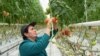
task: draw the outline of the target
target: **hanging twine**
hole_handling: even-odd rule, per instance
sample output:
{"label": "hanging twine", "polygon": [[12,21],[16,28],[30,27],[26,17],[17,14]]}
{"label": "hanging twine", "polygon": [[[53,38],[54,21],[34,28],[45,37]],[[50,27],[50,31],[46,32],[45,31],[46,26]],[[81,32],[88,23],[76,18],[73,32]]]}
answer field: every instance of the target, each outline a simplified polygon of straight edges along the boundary
{"label": "hanging twine", "polygon": [[84,11],[86,22],[88,21],[87,12],[87,0],[84,0],[84,4],[85,12]]}

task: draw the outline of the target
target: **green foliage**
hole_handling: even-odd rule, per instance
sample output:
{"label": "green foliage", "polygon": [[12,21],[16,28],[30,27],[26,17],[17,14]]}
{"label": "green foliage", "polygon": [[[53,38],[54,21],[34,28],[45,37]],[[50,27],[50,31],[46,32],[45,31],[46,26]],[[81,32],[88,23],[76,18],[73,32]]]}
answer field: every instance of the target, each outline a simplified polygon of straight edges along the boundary
{"label": "green foliage", "polygon": [[[99,20],[100,18],[99,14],[100,16],[100,2],[99,4],[100,0],[86,0],[86,5],[85,5],[85,1],[83,0],[49,0],[50,2],[49,7],[50,5],[50,12],[51,16],[56,17],[58,17],[59,21],[60,20],[59,24],[63,27],[62,25],[66,25],[75,23],[84,22],[86,21],[86,17],[85,14],[87,10],[87,21],[90,21]],[[85,9],[84,5],[85,6],[87,6],[86,11]]]}
{"label": "green foliage", "polygon": [[[1,22],[14,23],[27,23],[33,21],[39,22],[43,22],[43,21],[45,17],[45,15],[39,2],[39,0],[0,0],[0,20]],[[9,15],[8,16],[4,16],[3,13],[3,11],[5,11],[9,13]]]}

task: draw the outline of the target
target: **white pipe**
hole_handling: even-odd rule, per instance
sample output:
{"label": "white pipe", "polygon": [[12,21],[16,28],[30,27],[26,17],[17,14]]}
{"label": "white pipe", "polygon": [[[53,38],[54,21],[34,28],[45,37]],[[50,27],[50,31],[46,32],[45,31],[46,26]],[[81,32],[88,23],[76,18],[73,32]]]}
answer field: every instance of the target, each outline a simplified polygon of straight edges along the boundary
{"label": "white pipe", "polygon": [[98,21],[96,21],[86,22],[74,24],[70,24],[69,26],[74,26],[72,25],[77,26],[100,26],[100,20]]}

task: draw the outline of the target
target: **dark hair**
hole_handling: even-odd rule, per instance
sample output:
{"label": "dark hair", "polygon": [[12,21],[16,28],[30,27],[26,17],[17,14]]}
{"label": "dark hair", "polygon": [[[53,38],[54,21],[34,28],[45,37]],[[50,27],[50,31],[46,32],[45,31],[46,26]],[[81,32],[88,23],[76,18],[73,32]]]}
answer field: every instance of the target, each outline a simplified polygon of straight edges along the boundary
{"label": "dark hair", "polygon": [[28,33],[28,30],[29,26],[33,26],[33,28],[36,24],[36,22],[33,22],[27,25],[22,26],[21,31],[21,35],[22,35],[24,40],[28,38],[24,35],[24,33]]}
{"label": "dark hair", "polygon": [[24,34],[24,33],[28,33],[28,30],[29,26],[25,27],[25,28],[22,34],[24,40],[28,39],[27,38]]}

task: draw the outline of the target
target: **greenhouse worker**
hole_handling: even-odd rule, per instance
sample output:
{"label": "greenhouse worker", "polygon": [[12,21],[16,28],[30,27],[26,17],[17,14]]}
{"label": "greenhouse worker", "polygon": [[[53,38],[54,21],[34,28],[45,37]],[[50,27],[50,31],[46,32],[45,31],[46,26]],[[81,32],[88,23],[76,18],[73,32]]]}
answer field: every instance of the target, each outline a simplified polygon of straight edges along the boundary
{"label": "greenhouse worker", "polygon": [[[48,45],[49,41],[49,38],[50,40],[52,33],[51,35],[52,30],[51,32],[51,26],[52,20],[50,19],[47,20],[49,21],[45,24],[47,25],[45,31],[47,32],[44,32],[44,35],[40,37],[37,37],[37,34],[35,29],[34,28],[35,24],[36,26],[36,22],[33,22],[28,25],[22,26],[21,30],[21,34],[23,38],[23,42],[20,44],[19,48],[20,56],[47,56],[46,50],[45,50]],[[56,26],[58,24],[54,24],[54,31],[53,29],[54,35],[56,34],[58,30]]]}

